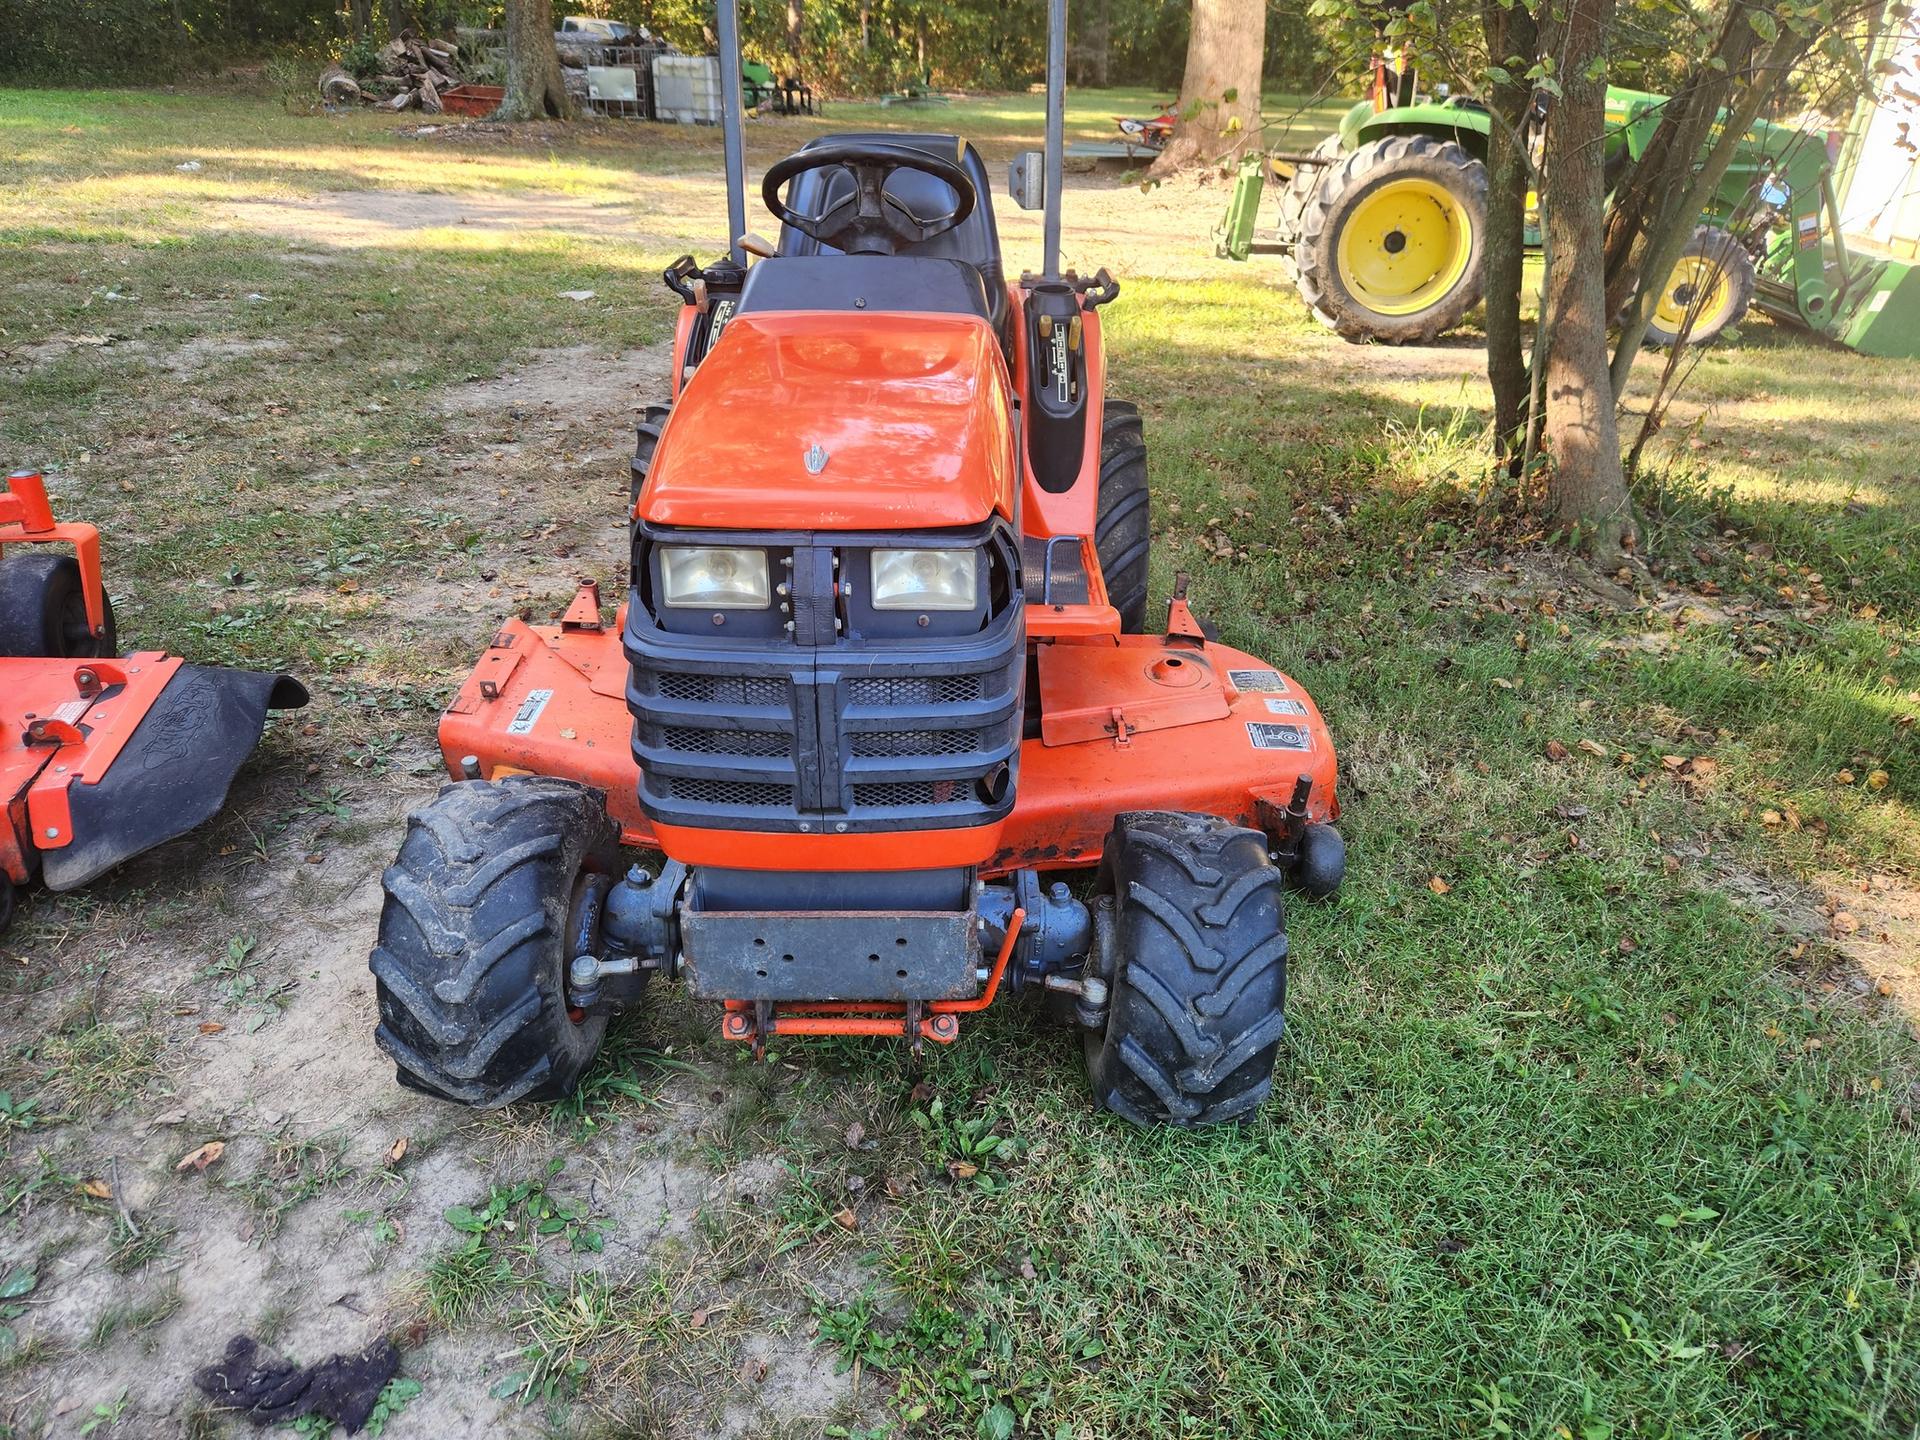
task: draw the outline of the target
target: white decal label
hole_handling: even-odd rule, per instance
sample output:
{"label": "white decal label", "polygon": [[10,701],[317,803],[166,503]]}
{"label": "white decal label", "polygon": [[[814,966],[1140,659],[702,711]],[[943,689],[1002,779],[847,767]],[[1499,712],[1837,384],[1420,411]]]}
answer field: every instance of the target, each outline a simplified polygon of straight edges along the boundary
{"label": "white decal label", "polygon": [[1244,692],[1264,692],[1285,693],[1288,689],[1287,684],[1277,671],[1270,669],[1229,670],[1228,679],[1235,689]]}
{"label": "white decal label", "polygon": [[1303,716],[1307,713],[1305,705],[1299,700],[1288,698],[1267,698],[1264,705],[1271,714]]}
{"label": "white decal label", "polygon": [[1312,749],[1311,733],[1303,726],[1273,722],[1249,721],[1246,726],[1254,749],[1306,752]]}
{"label": "white decal label", "polygon": [[518,735],[529,734],[555,693],[550,689],[537,689],[530,692],[506,728],[508,733]]}

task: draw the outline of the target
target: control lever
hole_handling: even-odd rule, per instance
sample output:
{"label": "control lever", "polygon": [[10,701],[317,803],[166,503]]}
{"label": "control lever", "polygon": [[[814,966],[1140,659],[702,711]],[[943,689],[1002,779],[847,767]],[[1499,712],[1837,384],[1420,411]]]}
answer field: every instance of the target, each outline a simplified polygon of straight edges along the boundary
{"label": "control lever", "polygon": [[689,281],[700,278],[701,270],[691,254],[685,254],[674,261],[662,274],[664,284],[687,305],[698,305],[698,296]]}

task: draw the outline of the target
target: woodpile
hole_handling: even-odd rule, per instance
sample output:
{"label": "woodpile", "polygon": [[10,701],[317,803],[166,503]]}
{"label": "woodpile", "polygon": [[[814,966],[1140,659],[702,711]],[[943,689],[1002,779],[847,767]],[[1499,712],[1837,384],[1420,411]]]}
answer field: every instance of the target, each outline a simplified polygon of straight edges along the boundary
{"label": "woodpile", "polygon": [[[442,113],[441,92],[461,83],[458,71],[459,50],[455,42],[439,39],[421,39],[409,29],[382,49],[379,60],[380,74],[356,90],[362,99],[396,112],[416,107],[426,113]],[[321,79],[323,94],[332,72]]]}

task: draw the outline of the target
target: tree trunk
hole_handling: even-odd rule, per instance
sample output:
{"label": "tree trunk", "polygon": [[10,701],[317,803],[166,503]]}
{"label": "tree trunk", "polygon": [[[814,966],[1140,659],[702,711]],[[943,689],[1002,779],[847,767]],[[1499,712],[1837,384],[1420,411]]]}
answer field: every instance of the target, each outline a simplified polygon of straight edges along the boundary
{"label": "tree trunk", "polygon": [[504,98],[492,118],[513,121],[547,118],[566,119],[572,116],[572,107],[564,85],[554,34],[551,0],[506,0],[505,15],[507,70]]}
{"label": "tree trunk", "polygon": [[[1500,459],[1518,455],[1525,448],[1522,432],[1528,409],[1529,379],[1520,322],[1520,301],[1525,255],[1525,214],[1531,167],[1526,151],[1525,124],[1530,105],[1530,87],[1518,79],[1492,86],[1488,98],[1491,122],[1489,135],[1487,229],[1483,258],[1489,381],[1493,392],[1495,453]],[[1533,57],[1537,48],[1537,28],[1534,16],[1522,5],[1483,0],[1482,12],[1489,54],[1503,65],[1509,57]]]}
{"label": "tree trunk", "polygon": [[787,0],[786,11],[787,49],[795,65],[802,68],[805,22],[805,0]]}
{"label": "tree trunk", "polygon": [[863,55],[869,52],[870,45],[870,30],[871,6],[867,3],[862,3],[859,10],[860,28],[860,46]]}
{"label": "tree trunk", "polygon": [[365,39],[370,35],[372,23],[372,0],[350,0],[350,26],[353,39]]}
{"label": "tree trunk", "polygon": [[1565,14],[1543,50],[1559,54],[1563,93],[1554,103],[1547,119],[1542,201],[1549,248],[1544,323],[1548,330],[1544,377],[1546,442],[1552,456],[1547,500],[1556,519],[1576,529],[1577,542],[1604,568],[1610,568],[1637,539],[1620,456],[1613,391],[1609,381],[1604,273],[1604,180],[1605,85],[1602,55],[1614,0],[1568,0]]}
{"label": "tree trunk", "polygon": [[1096,88],[1106,88],[1109,84],[1111,44],[1111,0],[1097,0],[1093,7],[1094,21],[1087,38],[1089,84]]}
{"label": "tree trunk", "polygon": [[1266,15],[1265,0],[1193,0],[1192,23],[1177,111],[1179,118],[1172,136],[1149,172],[1161,176],[1191,165],[1234,157],[1256,142],[1260,125],[1261,66],[1264,50]]}

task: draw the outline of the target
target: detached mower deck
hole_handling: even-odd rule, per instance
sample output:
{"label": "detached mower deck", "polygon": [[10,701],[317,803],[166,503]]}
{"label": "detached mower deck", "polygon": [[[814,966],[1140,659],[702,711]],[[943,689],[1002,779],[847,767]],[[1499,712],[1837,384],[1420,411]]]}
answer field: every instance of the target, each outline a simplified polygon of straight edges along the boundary
{"label": "detached mower deck", "polygon": [[[1206,637],[1177,585],[1162,633],[1145,634],[1151,533],[1144,429],[1138,410],[1108,394],[1100,312],[1121,290],[1104,270],[1084,279],[1058,265],[1065,4],[1052,0],[1048,151],[1015,162],[1015,199],[1046,208],[1044,269],[1008,280],[980,155],[954,135],[855,134],[820,137],[769,169],[760,191],[781,235],[702,267],[684,256],[662,278],[682,302],[667,402],[647,409],[632,464],[632,589],[609,627],[596,586],[584,586],[557,627],[503,624],[443,717],[439,737],[453,783],[414,817],[393,868],[374,954],[384,1048],[404,1084],[465,1104],[496,1105],[568,1094],[593,1058],[608,1020],[660,976],[720,1005],[721,1035],[763,1047],[773,1036],[844,1035],[952,1042],[963,1017],[1013,993],[1035,999],[1082,1039],[1097,1102],[1132,1121],[1187,1126],[1246,1118],[1266,1099],[1285,1022],[1284,883],[1324,896],[1341,883],[1334,747],[1313,700],[1274,665]],[[737,95],[726,101],[730,234],[746,233]],[[734,4],[720,0],[721,75],[737,74]],[[658,870],[621,864],[621,843],[661,851]]]}
{"label": "detached mower deck", "polygon": [[[0,558],[0,931],[12,918],[15,889],[38,881],[56,892],[79,887],[134,855],[191,830],[219,811],[238,769],[259,740],[268,710],[304,706],[306,691],[290,677],[192,665],[158,651],[115,656],[115,620],[101,583],[99,534],[91,525],[55,523],[40,476],[24,471],[9,476],[0,497],[0,546],[33,550]],[[48,544],[72,545],[72,556],[45,551]]]}

